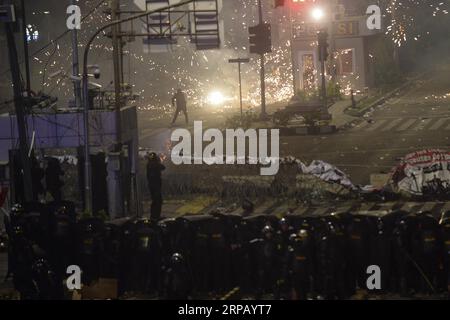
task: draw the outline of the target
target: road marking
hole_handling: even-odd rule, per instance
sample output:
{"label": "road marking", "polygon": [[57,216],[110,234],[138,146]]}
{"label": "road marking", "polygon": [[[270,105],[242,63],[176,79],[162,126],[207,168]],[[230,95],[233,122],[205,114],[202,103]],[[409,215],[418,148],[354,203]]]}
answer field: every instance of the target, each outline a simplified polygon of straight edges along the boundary
{"label": "road marking", "polygon": [[294,214],[296,215],[300,215],[300,216],[305,214],[309,209],[309,207],[302,207],[299,209],[294,210]]}
{"label": "road marking", "polygon": [[417,206],[417,203],[409,202],[405,204],[401,209],[403,211],[410,212],[410,211],[413,207]]}
{"label": "road marking", "polygon": [[379,128],[387,122],[387,120],[379,120],[377,121],[376,121],[374,125],[366,129],[366,131],[374,131]]}
{"label": "road marking", "polygon": [[349,205],[341,207],[335,210],[334,211],[334,212],[339,213],[345,213],[351,211],[354,206],[354,204],[349,204]]}
{"label": "road marking", "polygon": [[364,122],[356,126],[354,129],[358,129],[358,130],[362,129],[366,127],[370,124],[368,121],[364,121]]}
{"label": "road marking", "polygon": [[402,119],[397,119],[393,121],[389,124],[389,125],[382,129],[381,131],[387,131],[391,130],[395,127],[401,122],[404,120]]}
{"label": "road marking", "polygon": [[442,118],[440,119],[433,124],[434,125],[430,127],[429,130],[438,130],[441,126],[445,124],[445,122],[449,119],[447,118]]}
{"label": "road marking", "polygon": [[363,203],[358,211],[360,212],[365,211],[370,211],[374,209],[377,205],[376,203]]}
{"label": "road marking", "polygon": [[418,119],[410,119],[397,129],[396,131],[404,131],[406,130],[414,124],[417,120]]}
{"label": "road marking", "polygon": [[432,212],[434,207],[435,207],[437,203],[435,202],[426,202],[419,211],[426,212],[424,211],[428,211]]}
{"label": "road marking", "polygon": [[394,209],[395,204],[396,206],[396,202],[386,202],[388,203],[384,203],[380,204],[379,210],[393,211]]}
{"label": "road marking", "polygon": [[420,120],[418,124],[411,129],[411,130],[418,131],[425,129],[427,125],[433,121],[433,119],[428,119],[424,120]]}
{"label": "road marking", "polygon": [[316,209],[313,213],[312,211],[312,215],[316,216],[320,216],[326,214],[328,212],[329,208],[320,208]]}

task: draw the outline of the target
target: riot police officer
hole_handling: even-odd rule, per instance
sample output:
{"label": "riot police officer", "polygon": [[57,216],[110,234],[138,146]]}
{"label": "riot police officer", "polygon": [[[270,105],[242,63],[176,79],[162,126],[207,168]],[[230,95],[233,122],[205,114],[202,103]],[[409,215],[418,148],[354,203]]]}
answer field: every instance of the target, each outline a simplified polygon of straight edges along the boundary
{"label": "riot police officer", "polygon": [[137,221],[136,222],[135,233],[133,238],[132,255],[132,264],[131,271],[133,279],[132,280],[134,290],[144,293],[154,293],[158,287],[158,278],[161,265],[161,257],[160,250],[161,246],[158,240],[156,229],[149,219],[142,219]]}
{"label": "riot police officer", "polygon": [[169,268],[165,270],[162,290],[161,295],[162,299],[173,300],[187,300],[192,291],[192,280],[189,273],[184,259],[182,255],[178,253],[172,255]]}
{"label": "riot police officer", "polygon": [[[5,229],[9,239],[8,254],[8,271],[6,277],[7,278],[14,272],[13,270],[15,266],[14,262],[17,258],[14,253],[12,249],[16,247],[15,238],[20,235],[21,237],[23,234],[23,224],[24,210],[21,204],[14,204],[9,213],[4,215],[4,221]],[[15,227],[20,227],[19,229],[15,230]],[[20,232],[17,235],[16,232]]]}
{"label": "riot police officer", "polygon": [[101,262],[103,255],[103,251],[104,241],[103,237],[104,233],[104,224],[101,219],[93,217],[82,220],[79,221],[76,227],[77,229],[76,243],[77,263],[83,271],[83,283],[89,285],[95,280],[99,279],[101,270]]}
{"label": "riot police officer", "polygon": [[317,273],[316,288],[321,295],[319,298],[332,299],[338,298],[343,300],[345,293],[345,283],[344,278],[345,262],[341,242],[341,233],[339,226],[324,218],[323,218],[318,226],[318,236],[316,239],[316,255],[318,272]]}
{"label": "riot police officer", "polygon": [[74,258],[75,244],[74,240],[75,236],[75,221],[68,210],[65,206],[61,206],[55,210],[53,220],[50,229],[49,261],[52,265],[57,276],[61,278],[65,276],[67,266],[71,265],[75,263]]}
{"label": "riot police officer", "polygon": [[34,298],[40,300],[60,300],[64,298],[62,283],[62,279],[58,278],[46,260],[41,258],[34,261],[34,262],[31,268],[33,284],[34,284],[35,295]]}
{"label": "riot police officer", "polygon": [[440,263],[439,256],[440,245],[439,232],[439,227],[438,223],[430,213],[425,212],[418,215],[416,227],[417,227],[415,241],[413,249],[413,257],[420,269],[421,267],[423,273],[418,286],[419,291],[423,293],[429,293],[436,290],[437,284],[438,267]]}
{"label": "riot police officer", "polygon": [[20,294],[22,299],[28,300],[31,299],[35,299],[35,288],[33,282],[33,277],[31,267],[35,260],[41,252],[37,252],[36,248],[31,241],[26,238],[23,228],[19,225],[12,227],[10,234],[9,261],[9,270],[13,275],[13,283],[15,288]]}
{"label": "riot police officer", "polygon": [[279,274],[279,267],[278,263],[279,259],[276,241],[274,238],[274,231],[272,227],[266,224],[262,231],[262,238],[255,243],[259,244],[256,246],[257,252],[257,285],[258,295],[266,293],[270,293],[275,291],[275,286],[278,274]]}
{"label": "riot police officer", "polygon": [[448,298],[450,298],[450,216],[449,218],[443,219],[441,222],[442,235],[443,243],[443,250],[444,272],[445,270],[444,277],[444,282],[446,287],[447,287]]}
{"label": "riot police officer", "polygon": [[390,242],[391,236],[388,229],[384,219],[381,217],[376,217],[372,219],[372,225],[373,227],[370,238],[370,248],[369,265],[378,265],[383,272],[383,276],[381,279],[381,290],[384,291],[388,290],[390,277],[390,268],[391,244]]}
{"label": "riot police officer", "polygon": [[298,233],[291,236],[291,243],[288,254],[289,256],[288,264],[289,268],[289,287],[292,293],[292,299],[295,300],[299,299],[304,300],[308,298],[308,294],[311,293],[312,285],[313,256],[312,252],[313,248],[311,239],[308,231],[302,228]]}
{"label": "riot police officer", "polygon": [[356,287],[363,288],[366,286],[366,269],[368,265],[368,240],[367,235],[369,234],[366,219],[362,216],[356,216],[349,219],[347,226],[348,252],[348,276],[350,285],[348,286],[356,289]]}
{"label": "riot police officer", "polygon": [[398,292],[405,296],[408,292],[408,289],[411,271],[411,267],[409,258],[410,252],[410,239],[408,223],[406,217],[401,217],[396,222],[396,224],[392,234],[392,274],[391,287],[394,292]]}
{"label": "riot police officer", "polygon": [[277,230],[276,235],[276,239],[278,247],[278,249],[281,253],[285,253],[289,244],[289,240],[291,235],[295,233],[293,227],[291,226],[286,218],[281,218],[278,224],[279,229]]}

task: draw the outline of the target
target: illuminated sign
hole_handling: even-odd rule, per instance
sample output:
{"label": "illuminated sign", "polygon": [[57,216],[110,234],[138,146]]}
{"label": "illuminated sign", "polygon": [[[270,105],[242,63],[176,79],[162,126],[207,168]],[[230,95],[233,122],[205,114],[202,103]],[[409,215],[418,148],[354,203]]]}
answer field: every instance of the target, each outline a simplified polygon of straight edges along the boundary
{"label": "illuminated sign", "polygon": [[359,25],[358,21],[341,21],[343,22],[338,22],[333,24],[333,34],[337,36],[355,36],[359,35]]}
{"label": "illuminated sign", "polygon": [[[341,21],[333,23],[333,30],[332,34],[336,37],[341,37],[358,36],[360,35],[359,26],[359,21]],[[309,23],[301,23],[293,25],[293,32],[294,38],[310,38],[317,37],[317,32],[323,27],[319,24]]]}

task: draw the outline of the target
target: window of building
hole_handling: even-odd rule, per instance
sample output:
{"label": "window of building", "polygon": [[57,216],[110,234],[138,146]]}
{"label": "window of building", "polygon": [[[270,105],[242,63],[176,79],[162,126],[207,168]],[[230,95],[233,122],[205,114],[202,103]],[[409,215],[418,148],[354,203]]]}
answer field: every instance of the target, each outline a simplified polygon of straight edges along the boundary
{"label": "window of building", "polygon": [[315,72],[314,55],[311,53],[306,53],[301,56],[302,69],[303,69],[302,79],[303,85],[302,84],[303,89],[307,91],[315,89],[316,83],[315,76]]}
{"label": "window of building", "polygon": [[337,55],[337,64],[338,74],[341,75],[346,75],[354,73],[354,54],[355,50],[353,49],[345,49],[343,50],[338,50]]}

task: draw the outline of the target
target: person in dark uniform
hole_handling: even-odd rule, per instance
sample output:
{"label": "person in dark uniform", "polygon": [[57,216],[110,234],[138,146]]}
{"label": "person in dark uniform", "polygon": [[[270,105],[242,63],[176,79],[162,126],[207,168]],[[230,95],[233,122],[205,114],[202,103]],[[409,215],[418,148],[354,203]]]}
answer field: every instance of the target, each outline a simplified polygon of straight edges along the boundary
{"label": "person in dark uniform", "polygon": [[442,234],[443,246],[443,252],[444,272],[445,270],[444,279],[444,283],[445,281],[444,287],[446,284],[447,288],[448,298],[450,298],[450,217],[447,218],[442,220],[441,223]]}
{"label": "person in dark uniform", "polygon": [[319,270],[317,274],[317,288],[321,295],[320,299],[343,299],[345,295],[344,277],[345,261],[342,251],[342,240],[341,231],[339,225],[336,221],[327,221],[326,219],[322,219],[318,231],[319,236],[317,239],[316,247],[317,251],[317,267]]}
{"label": "person in dark uniform", "polygon": [[374,265],[379,266],[383,273],[381,280],[381,292],[386,292],[389,287],[389,281],[391,277],[391,271],[390,269],[391,265],[389,259],[391,255],[391,235],[389,231],[388,223],[381,216],[376,218],[372,219],[372,229],[370,237],[370,244],[369,265]]}
{"label": "person in dark uniform", "polygon": [[10,240],[9,255],[8,260],[10,271],[14,277],[12,278],[14,287],[21,295],[21,299],[26,300],[35,299],[35,290],[33,282],[31,267],[36,257],[36,246],[27,238],[21,225],[16,225],[12,227],[9,242]]}
{"label": "person in dark uniform", "polygon": [[348,272],[350,287],[359,288],[365,288],[367,276],[365,271],[369,265],[368,262],[368,228],[365,217],[360,216],[356,216],[350,219],[346,229],[347,233],[347,240],[348,249],[347,256],[349,265]]}
{"label": "person in dark uniform", "polygon": [[185,116],[186,122],[187,125],[188,123],[187,102],[187,98],[185,93],[180,89],[178,89],[172,99],[172,106],[175,106],[176,103],[176,109],[174,117],[171,124],[172,126],[176,121],[180,112],[183,112]]}
{"label": "person in dark uniform", "polygon": [[161,298],[168,300],[187,300],[192,290],[192,282],[186,265],[183,256],[178,253],[174,253],[171,258],[170,267],[165,271],[163,279],[163,286],[161,294]]}
{"label": "person in dark uniform", "polygon": [[278,247],[278,250],[283,253],[285,253],[289,244],[289,240],[291,235],[295,233],[293,227],[289,225],[289,224],[286,218],[281,218],[279,222],[279,229],[276,234],[276,239]]}
{"label": "person in dark uniform", "polygon": [[417,235],[419,240],[414,251],[414,258],[423,273],[418,286],[420,292],[425,293],[430,293],[434,291],[437,286],[440,260],[439,257],[440,236],[439,235],[440,227],[438,223],[431,214],[429,211],[418,215]]}
{"label": "person in dark uniform", "polygon": [[291,290],[293,300],[306,300],[311,291],[313,262],[312,261],[312,244],[311,239],[307,230],[303,229],[297,234],[293,234],[291,237],[291,244],[288,251],[288,263],[289,273],[287,278],[289,279],[289,287]]}
{"label": "person in dark uniform", "polygon": [[161,246],[157,234],[157,226],[151,223],[151,221],[147,219],[142,219],[135,222],[135,229],[133,243],[133,253],[131,258],[132,264],[132,272],[133,276],[132,281],[134,290],[141,292],[153,294],[158,288],[159,274],[161,266]]}
{"label": "person in dark uniform", "polygon": [[410,278],[410,262],[408,258],[410,250],[409,243],[409,233],[407,220],[404,218],[400,218],[396,223],[392,236],[391,244],[392,248],[392,257],[393,261],[392,266],[392,274],[391,287],[394,292],[398,292],[405,296],[408,294],[408,281]]}
{"label": "person in dark uniform", "polygon": [[276,242],[274,238],[274,232],[272,226],[266,225],[262,231],[262,238],[259,242],[257,260],[257,285],[258,291],[257,293],[260,298],[261,294],[269,293],[274,291],[277,277],[278,273],[278,252]]}
{"label": "person in dark uniform", "polygon": [[151,210],[151,221],[158,221],[161,216],[162,205],[163,201],[162,196],[162,182],[161,173],[165,170],[165,166],[161,163],[161,159],[157,155],[156,153],[151,153],[148,158],[147,169],[147,177],[149,188],[151,195],[152,199]]}

